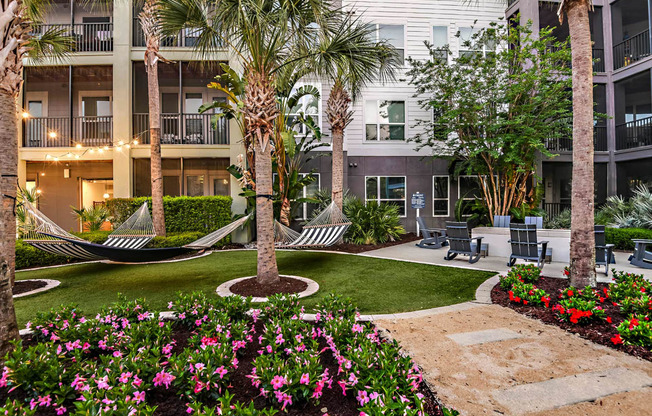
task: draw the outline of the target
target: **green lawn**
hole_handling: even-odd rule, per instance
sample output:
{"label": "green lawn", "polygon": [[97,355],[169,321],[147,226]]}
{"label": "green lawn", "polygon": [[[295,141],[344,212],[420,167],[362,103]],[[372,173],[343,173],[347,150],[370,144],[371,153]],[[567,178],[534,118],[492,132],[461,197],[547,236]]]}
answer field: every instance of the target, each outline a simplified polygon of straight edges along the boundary
{"label": "green lawn", "polygon": [[[311,278],[320,284],[320,292],[302,301],[308,310],[328,293],[338,293],[352,297],[363,313],[392,313],[410,311],[459,303],[473,299],[476,288],[495,273],[340,254],[312,252],[294,252],[282,251],[277,253],[280,273]],[[198,290],[213,294],[217,286],[228,280],[256,274],[256,253],[252,251],[217,252],[203,258],[167,264],[129,265],[93,263],[17,273],[17,279],[49,278],[61,281],[61,285],[53,290],[32,296],[16,299],[16,310],[21,327],[38,312],[63,304],[77,303],[82,311],[90,315],[96,313],[101,306],[116,300],[118,291],[129,298],[144,297],[156,308],[164,309],[167,302],[173,299],[177,291],[188,292]]]}

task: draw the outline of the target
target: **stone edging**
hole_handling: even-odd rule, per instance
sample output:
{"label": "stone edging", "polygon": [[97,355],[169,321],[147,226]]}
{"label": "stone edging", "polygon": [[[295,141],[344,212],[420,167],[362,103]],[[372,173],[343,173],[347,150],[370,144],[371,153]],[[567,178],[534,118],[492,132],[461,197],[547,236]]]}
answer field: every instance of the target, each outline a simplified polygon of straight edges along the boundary
{"label": "stone edging", "polygon": [[[312,295],[319,290],[319,284],[316,282],[308,278],[290,275],[282,275],[282,276],[302,281],[308,284],[307,288],[303,291],[296,294],[300,298],[304,298]],[[254,276],[248,276],[239,278],[228,281],[220,285],[216,290],[216,292],[219,296],[224,297],[235,295],[230,289],[233,285],[241,281],[256,277]],[[267,301],[267,297],[253,297],[252,302],[258,303]]]}
{"label": "stone edging", "polygon": [[14,299],[23,297],[43,292],[54,288],[60,285],[60,281],[51,279],[26,279],[21,281],[42,281],[46,282],[46,286],[27,292],[13,296]]}

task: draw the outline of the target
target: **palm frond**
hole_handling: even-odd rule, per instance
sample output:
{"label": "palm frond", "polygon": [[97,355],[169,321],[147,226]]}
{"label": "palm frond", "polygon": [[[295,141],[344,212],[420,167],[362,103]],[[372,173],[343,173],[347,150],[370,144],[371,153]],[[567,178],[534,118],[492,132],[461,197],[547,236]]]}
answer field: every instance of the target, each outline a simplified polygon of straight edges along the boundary
{"label": "palm frond", "polygon": [[41,62],[46,60],[61,61],[67,57],[73,50],[75,46],[75,38],[69,35],[68,31],[64,28],[55,26],[49,28],[44,32],[30,37],[25,45],[26,56],[36,62]]}

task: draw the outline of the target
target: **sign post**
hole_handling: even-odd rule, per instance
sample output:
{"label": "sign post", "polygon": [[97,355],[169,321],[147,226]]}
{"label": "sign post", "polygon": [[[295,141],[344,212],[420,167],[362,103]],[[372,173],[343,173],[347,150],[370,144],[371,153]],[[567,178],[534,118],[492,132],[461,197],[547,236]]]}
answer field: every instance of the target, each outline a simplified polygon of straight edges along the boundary
{"label": "sign post", "polygon": [[[425,209],[425,194],[418,192],[412,194],[411,201],[411,205],[413,209],[416,209],[416,218],[418,219],[420,215],[420,209]],[[416,231],[417,237],[420,232],[419,227],[419,223],[417,219],[416,226]]]}

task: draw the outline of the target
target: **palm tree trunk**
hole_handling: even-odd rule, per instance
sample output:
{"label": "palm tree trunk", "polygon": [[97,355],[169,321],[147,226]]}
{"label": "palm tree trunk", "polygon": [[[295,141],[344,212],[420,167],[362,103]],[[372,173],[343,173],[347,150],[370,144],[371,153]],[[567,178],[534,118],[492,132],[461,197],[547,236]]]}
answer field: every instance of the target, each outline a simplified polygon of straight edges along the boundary
{"label": "palm tree trunk", "polygon": [[270,285],[280,281],[275,252],[274,229],[274,218],[272,196],[273,191],[272,158],[274,123],[278,115],[274,85],[269,76],[254,70],[249,70],[246,78],[247,82],[245,93],[244,111],[247,128],[246,135],[254,143],[256,176],[255,184],[256,190],[257,257],[257,283],[264,285]]}
{"label": "palm tree trunk", "polygon": [[332,142],[332,199],[341,211],[343,207],[343,182],[344,160],[343,149],[344,131],[346,127],[350,122],[352,118],[352,114],[349,108],[351,102],[351,98],[341,82],[337,81],[331,90],[327,104],[327,115],[331,124]]}
{"label": "palm tree trunk", "polygon": [[152,212],[152,218],[155,231],[158,236],[166,236],[163,202],[163,189],[162,166],[160,135],[160,103],[159,98],[158,59],[157,55],[158,47],[158,42],[150,48],[150,43],[156,43],[152,40],[148,40],[148,49],[146,53],[146,62],[148,77],[149,124],[150,142],[151,174]]}
{"label": "palm tree trunk", "polygon": [[16,233],[15,200],[17,188],[17,142],[18,134],[15,97],[4,90],[0,90],[0,199],[2,203],[2,212],[0,212],[0,357],[4,356],[11,348],[10,341],[18,338],[19,334],[14,307],[12,289],[15,278],[15,241]]}
{"label": "palm tree trunk", "polygon": [[594,157],[593,134],[593,102],[592,47],[588,13],[589,9],[587,0],[570,3],[566,11],[571,39],[572,62],[573,114],[573,148],[571,240],[570,251],[571,285],[577,287],[596,286],[595,266],[594,205]]}

